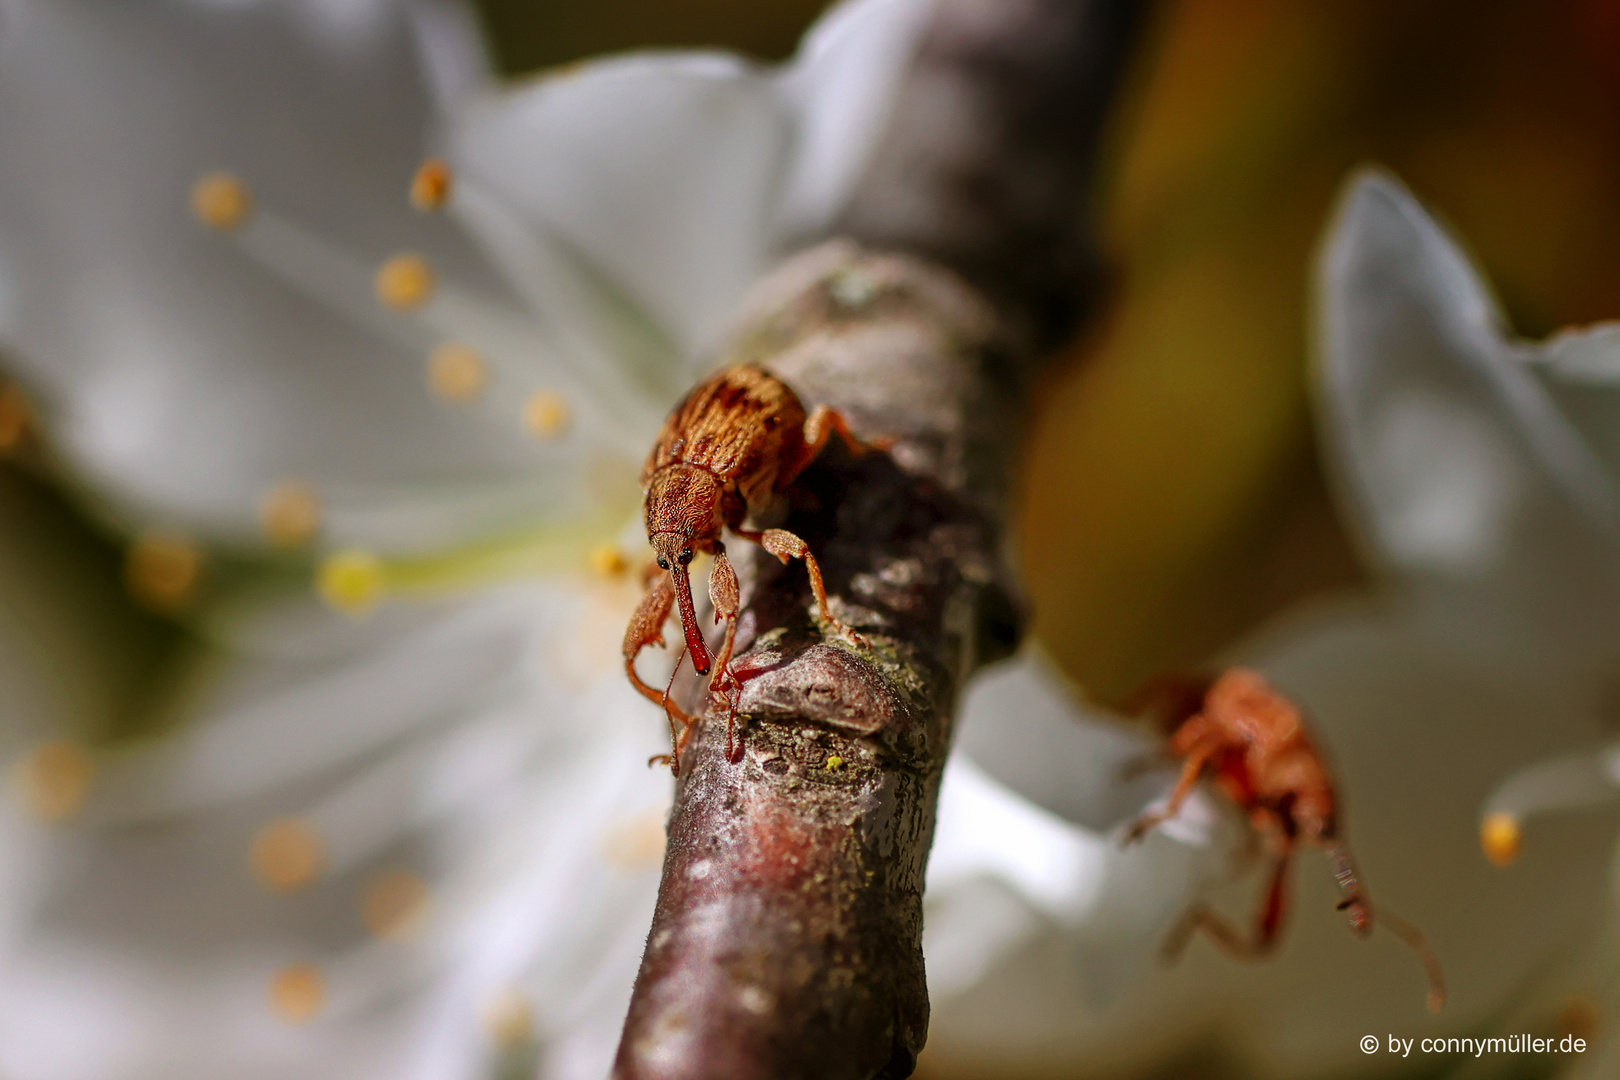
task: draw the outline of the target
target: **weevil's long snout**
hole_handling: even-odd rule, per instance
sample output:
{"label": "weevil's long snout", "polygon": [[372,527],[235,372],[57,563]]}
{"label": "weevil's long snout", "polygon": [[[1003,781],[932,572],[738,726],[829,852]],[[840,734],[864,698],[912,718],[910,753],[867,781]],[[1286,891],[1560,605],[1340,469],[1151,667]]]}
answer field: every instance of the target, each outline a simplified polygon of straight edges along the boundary
{"label": "weevil's long snout", "polygon": [[711,657],[698,625],[691,589],[688,566],[693,556],[690,539],[672,531],[652,533],[649,539],[656,553],[659,566],[668,570],[671,576],[686,644],[695,670],[699,676],[707,675],[712,667]]}

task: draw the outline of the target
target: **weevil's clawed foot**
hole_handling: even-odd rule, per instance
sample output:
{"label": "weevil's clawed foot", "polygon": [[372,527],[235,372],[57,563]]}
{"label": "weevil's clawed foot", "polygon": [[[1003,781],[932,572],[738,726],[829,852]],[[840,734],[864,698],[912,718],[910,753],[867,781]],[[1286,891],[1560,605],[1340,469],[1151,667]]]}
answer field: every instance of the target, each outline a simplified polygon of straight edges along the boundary
{"label": "weevil's clawed foot", "polygon": [[1135,820],[1126,830],[1121,840],[1121,847],[1129,847],[1140,842],[1151,832],[1167,819],[1163,814],[1147,814]]}
{"label": "weevil's clawed foot", "polygon": [[818,603],[817,620],[826,632],[836,635],[854,648],[866,648],[869,644],[868,640],[857,631],[834,616]]}
{"label": "weevil's clawed foot", "polygon": [[674,760],[671,754],[658,754],[650,757],[647,764],[649,768],[662,765],[674,767]]}

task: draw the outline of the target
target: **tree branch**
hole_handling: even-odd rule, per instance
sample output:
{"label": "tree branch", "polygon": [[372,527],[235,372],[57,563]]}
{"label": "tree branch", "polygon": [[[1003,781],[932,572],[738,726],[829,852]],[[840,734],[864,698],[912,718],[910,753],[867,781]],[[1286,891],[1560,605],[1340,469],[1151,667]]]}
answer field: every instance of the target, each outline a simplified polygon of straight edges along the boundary
{"label": "tree branch", "polygon": [[614,1069],[620,1080],[868,1080],[909,1076],[926,1035],[928,1005],[920,944],[922,884],[956,697],[974,668],[1015,648],[1020,620],[1005,573],[1000,540],[1026,391],[1040,357],[1076,325],[1087,303],[1094,259],[1083,222],[1098,133],[1133,23],[1134,5],[1073,0],[945,0],[902,93],[890,140],[848,213],[847,232],[910,255],[834,241],[794,258],[755,289],[726,363],[764,362],[810,402],[831,404],[885,451],[854,455],[833,443],[793,487],[782,524],[806,539],[822,566],[835,612],[869,640],[860,650],[821,635],[803,569],[730,545],[744,587],[738,658],[745,753],[735,765],[725,760],[726,726],[711,716],[687,748],[677,789],[658,905]]}

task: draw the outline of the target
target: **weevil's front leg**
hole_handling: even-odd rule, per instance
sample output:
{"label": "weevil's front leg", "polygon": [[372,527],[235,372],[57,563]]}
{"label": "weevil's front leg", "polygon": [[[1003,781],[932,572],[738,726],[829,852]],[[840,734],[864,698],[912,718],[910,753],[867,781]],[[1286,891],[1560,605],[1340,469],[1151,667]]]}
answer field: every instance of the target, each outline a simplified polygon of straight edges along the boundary
{"label": "weevil's front leg", "polygon": [[653,644],[664,646],[663,628],[673,607],[675,597],[670,575],[660,570],[651,580],[649,588],[629,621],[623,643],[623,652],[628,678],[637,691],[649,700],[663,707],[670,724],[672,743],[676,756],[670,759],[671,768],[678,769],[678,756],[683,734],[693,723],[692,718],[670,699],[667,690],[662,691],[645,683],[635,671],[635,662],[643,648]]}
{"label": "weevil's front leg", "polygon": [[741,684],[728,666],[734,649],[740,605],[740,588],[738,580],[722,546],[717,544],[709,581],[710,595],[716,621],[725,623],[724,637],[715,661],[715,674],[711,683],[711,697],[726,713],[727,733],[726,756],[734,764],[741,756],[741,741],[734,739],[734,723],[737,711],[737,695]]}
{"label": "weevil's front leg", "polygon": [[1194,744],[1186,755],[1177,784],[1172,790],[1163,809],[1143,815],[1134,821],[1127,831],[1122,843],[1126,846],[1139,841],[1159,825],[1174,818],[1193,789],[1209,759],[1219,750],[1220,744],[1216,739],[1207,737]]}
{"label": "weevil's front leg", "polygon": [[780,529],[769,529],[762,532],[737,531],[737,535],[760,544],[764,549],[785,564],[792,558],[801,558],[805,563],[821,619],[854,646],[863,646],[867,643],[857,632],[836,618],[831,610],[819,565],[805,541],[793,533]]}

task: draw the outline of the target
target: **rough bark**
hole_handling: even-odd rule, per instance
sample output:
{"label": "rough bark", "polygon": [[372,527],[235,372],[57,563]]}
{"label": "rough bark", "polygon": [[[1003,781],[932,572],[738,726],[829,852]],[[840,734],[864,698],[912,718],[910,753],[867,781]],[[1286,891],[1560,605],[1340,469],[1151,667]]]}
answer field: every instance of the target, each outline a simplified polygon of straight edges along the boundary
{"label": "rough bark", "polygon": [[857,455],[833,443],[793,487],[779,523],[803,537],[820,560],[835,613],[867,638],[859,649],[825,635],[812,615],[807,575],[737,541],[727,546],[744,584],[739,646],[741,760],[726,760],[726,727],[711,714],[687,749],[675,798],[659,901],[614,1069],[621,1080],[868,1080],[909,1076],[926,1035],[928,1004],[920,943],[922,883],[957,693],[974,668],[1015,648],[1020,618],[1003,566],[1003,519],[1026,393],[1041,357],[1082,318],[1096,264],[1083,222],[1098,137],[1136,5],[1075,0],[944,0],[901,96],[891,137],[847,214],[848,241],[831,242],[792,259],[754,290],[726,363],[764,362],[812,404],[831,403],[882,450]]}

